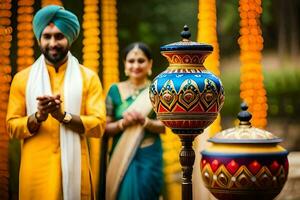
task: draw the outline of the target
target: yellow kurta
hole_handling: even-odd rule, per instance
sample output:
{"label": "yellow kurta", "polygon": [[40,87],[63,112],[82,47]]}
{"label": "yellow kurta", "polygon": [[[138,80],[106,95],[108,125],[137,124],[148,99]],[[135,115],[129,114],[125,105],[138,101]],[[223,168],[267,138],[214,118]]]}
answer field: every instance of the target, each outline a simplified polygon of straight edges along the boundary
{"label": "yellow kurta", "polygon": [[[62,199],[62,184],[61,159],[59,122],[50,115],[46,121],[42,123],[38,133],[32,136],[27,127],[27,123],[28,117],[26,113],[26,85],[31,67],[30,67],[16,74],[11,85],[8,109],[7,114],[7,125],[8,131],[11,137],[23,140],[20,171],[20,185],[19,194],[20,200],[42,200],[40,199],[55,200]],[[92,185],[89,159],[89,155],[87,143],[87,137],[101,137],[105,128],[105,109],[104,96],[100,82],[97,74],[88,69],[80,65],[82,76],[83,84],[81,113],[80,117],[83,123],[85,129],[85,133],[81,138],[81,199],[90,199],[94,198],[94,189]],[[64,76],[66,69],[66,63],[56,72],[53,66],[47,66],[48,70],[53,94],[60,94],[63,101],[63,88]]]}

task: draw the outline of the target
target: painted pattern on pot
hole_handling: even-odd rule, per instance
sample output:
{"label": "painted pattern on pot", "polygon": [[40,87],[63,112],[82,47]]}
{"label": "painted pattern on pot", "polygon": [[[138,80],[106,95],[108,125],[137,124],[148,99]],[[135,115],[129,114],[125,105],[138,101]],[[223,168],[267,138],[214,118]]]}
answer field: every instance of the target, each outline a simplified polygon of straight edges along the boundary
{"label": "painted pattern on pot", "polygon": [[157,118],[174,131],[179,130],[184,130],[192,132],[201,132],[214,121],[223,105],[225,97],[224,94],[224,90],[220,79],[208,71],[206,69],[203,65],[205,58],[211,53],[213,49],[211,45],[198,43],[188,40],[190,35],[179,42],[170,44],[161,47],[161,53],[166,57],[169,62],[168,68],[154,79],[150,87],[150,99],[154,109],[157,114]]}
{"label": "painted pattern on pot", "polygon": [[208,148],[201,152],[202,156],[200,167],[203,181],[205,185],[216,198],[224,200],[257,199],[274,199],[281,191],[287,179],[289,166],[287,157],[288,152],[278,144],[281,139],[266,131],[252,127],[250,123],[251,115],[247,110],[247,106],[243,103],[242,107],[243,111],[239,113],[238,118],[240,119],[240,123],[238,127],[225,130],[219,133],[214,137],[208,140],[213,143]]}

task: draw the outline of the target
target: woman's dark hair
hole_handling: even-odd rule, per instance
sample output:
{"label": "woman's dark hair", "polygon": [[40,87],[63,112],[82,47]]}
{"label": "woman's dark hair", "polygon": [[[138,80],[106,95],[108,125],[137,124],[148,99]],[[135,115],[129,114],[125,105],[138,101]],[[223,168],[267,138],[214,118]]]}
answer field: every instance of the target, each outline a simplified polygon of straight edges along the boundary
{"label": "woman's dark hair", "polygon": [[149,60],[152,60],[152,54],[150,49],[145,43],[139,42],[135,42],[130,44],[124,49],[122,53],[122,57],[123,61],[125,61],[127,56],[130,51],[136,47],[137,47],[142,50],[142,51]]}

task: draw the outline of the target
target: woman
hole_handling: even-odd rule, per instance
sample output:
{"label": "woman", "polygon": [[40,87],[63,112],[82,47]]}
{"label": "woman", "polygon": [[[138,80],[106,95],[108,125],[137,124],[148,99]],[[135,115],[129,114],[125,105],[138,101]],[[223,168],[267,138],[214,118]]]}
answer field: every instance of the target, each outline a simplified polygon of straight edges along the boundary
{"label": "woman", "polygon": [[161,121],[155,120],[155,114],[152,110],[148,95],[148,90],[150,82],[147,77],[151,75],[152,61],[151,53],[148,47],[142,43],[132,43],[124,51],[123,59],[125,67],[125,73],[129,80],[112,85],[108,93],[106,102],[107,110],[107,120],[106,133],[113,138],[111,157],[107,172],[106,197],[107,200],[115,199],[126,200],[128,199],[143,200],[147,199],[152,200],[158,199],[160,194],[163,180],[162,169],[162,147],[159,134],[166,131]]}

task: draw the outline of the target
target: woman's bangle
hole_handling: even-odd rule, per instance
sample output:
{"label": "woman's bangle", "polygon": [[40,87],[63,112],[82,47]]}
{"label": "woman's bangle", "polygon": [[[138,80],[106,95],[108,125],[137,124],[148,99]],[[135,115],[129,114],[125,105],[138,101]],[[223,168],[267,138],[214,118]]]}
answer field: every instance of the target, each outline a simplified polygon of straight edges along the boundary
{"label": "woman's bangle", "polygon": [[118,128],[122,131],[124,130],[123,121],[123,119],[119,119],[121,120],[118,120],[117,124]]}
{"label": "woman's bangle", "polygon": [[149,125],[150,121],[151,120],[147,117],[146,116],[145,121],[143,125],[143,128],[147,127]]}

